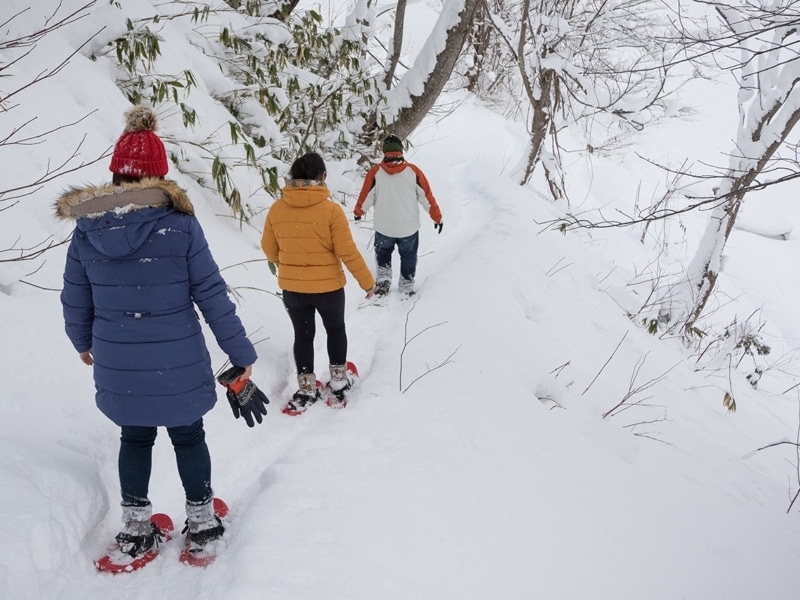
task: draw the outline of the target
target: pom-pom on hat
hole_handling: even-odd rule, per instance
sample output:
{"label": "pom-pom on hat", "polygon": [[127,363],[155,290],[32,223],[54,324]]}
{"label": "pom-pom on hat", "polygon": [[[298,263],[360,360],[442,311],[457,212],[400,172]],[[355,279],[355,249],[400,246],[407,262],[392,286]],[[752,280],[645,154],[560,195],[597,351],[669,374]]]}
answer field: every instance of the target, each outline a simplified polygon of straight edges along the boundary
{"label": "pom-pom on hat", "polygon": [[151,177],[162,177],[167,174],[169,167],[163,142],[154,132],[157,124],[157,118],[154,110],[146,106],[135,106],[125,114],[126,122],[125,130],[116,143],[109,168],[112,173],[134,178]]}
{"label": "pom-pom on hat", "polygon": [[403,153],[403,146],[402,142],[399,137],[394,135],[390,135],[386,137],[383,143],[383,150],[384,154],[391,152],[396,152]]}

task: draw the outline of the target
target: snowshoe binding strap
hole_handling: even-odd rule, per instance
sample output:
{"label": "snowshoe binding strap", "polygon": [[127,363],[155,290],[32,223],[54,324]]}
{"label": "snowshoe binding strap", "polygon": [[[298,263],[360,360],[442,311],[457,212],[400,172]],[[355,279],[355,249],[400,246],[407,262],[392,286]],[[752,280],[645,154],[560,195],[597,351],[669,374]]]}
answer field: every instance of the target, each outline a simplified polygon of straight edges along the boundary
{"label": "snowshoe binding strap", "polygon": [[219,539],[223,536],[225,529],[219,517],[215,516],[216,526],[195,532],[192,532],[187,521],[182,533],[186,534],[187,539],[190,543],[189,552],[202,552],[205,545],[210,542]]}
{"label": "snowshoe binding strap", "polygon": [[155,546],[157,548],[163,541],[163,534],[155,523],[150,523],[150,531],[141,535],[132,535],[125,532],[120,532],[115,538],[119,546],[120,552],[135,558],[143,554]]}
{"label": "snowshoe binding strap", "polygon": [[299,391],[293,394],[292,399],[288,404],[292,410],[302,410],[314,404],[319,398],[319,394],[309,395]]}

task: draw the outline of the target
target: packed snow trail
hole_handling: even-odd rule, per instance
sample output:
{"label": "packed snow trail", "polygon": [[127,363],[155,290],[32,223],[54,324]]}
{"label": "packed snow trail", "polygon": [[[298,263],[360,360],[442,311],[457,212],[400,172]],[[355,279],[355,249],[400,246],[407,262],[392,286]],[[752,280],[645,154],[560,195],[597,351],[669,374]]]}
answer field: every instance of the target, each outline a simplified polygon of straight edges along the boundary
{"label": "packed snow trail", "polygon": [[[8,597],[39,600],[172,597],[178,600],[243,600],[268,597],[283,600],[450,598],[522,598],[626,600],[793,598],[800,582],[793,560],[800,550],[800,526],[785,511],[786,473],[782,462],[752,451],[775,438],[797,414],[788,398],[765,403],[743,393],[736,418],[730,418],[691,367],[681,363],[651,392],[661,406],[624,418],[600,418],[624,393],[634,365],[646,355],[642,378],[653,378],[684,358],[680,351],[633,326],[613,297],[597,288],[624,281],[593,247],[594,240],[543,233],[537,224],[554,217],[550,206],[503,174],[504,153],[521,145],[520,135],[490,113],[464,105],[459,112],[415,134],[416,150],[408,156],[424,168],[445,215],[442,235],[423,225],[418,275],[419,298],[373,310],[357,309],[362,292],[347,284],[350,357],[362,370],[361,388],[344,411],[317,405],[299,418],[280,414],[281,398],[294,384],[290,325],[279,299],[268,294],[240,299],[241,317],[258,341],[259,359],[252,378],[272,399],[265,422],[251,429],[233,418],[220,389],[220,404],[205,418],[216,492],[231,505],[225,548],[211,567],[196,570],[178,562],[179,545],[172,545],[142,572],[118,576],[98,575],[93,563],[119,528],[116,458],[119,432],[93,406],[91,377],[65,342],[55,296],[27,295],[34,317],[8,323],[12,340],[25,340],[43,367],[39,378],[8,382],[0,457],[6,546],[0,550],[0,571]],[[182,522],[183,497],[169,440],[161,431],[155,447],[150,495],[155,508]],[[216,221],[210,199],[200,215],[214,250],[232,265],[259,253],[246,236],[235,239]],[[232,286],[275,285],[262,262],[258,269],[225,271]],[[627,424],[662,416],[664,444],[633,436]],[[318,331],[317,366],[325,368],[324,334]],[[367,257],[369,230],[353,229]],[[626,340],[607,367],[602,367],[623,335]],[[225,359],[212,350],[215,365]]]}

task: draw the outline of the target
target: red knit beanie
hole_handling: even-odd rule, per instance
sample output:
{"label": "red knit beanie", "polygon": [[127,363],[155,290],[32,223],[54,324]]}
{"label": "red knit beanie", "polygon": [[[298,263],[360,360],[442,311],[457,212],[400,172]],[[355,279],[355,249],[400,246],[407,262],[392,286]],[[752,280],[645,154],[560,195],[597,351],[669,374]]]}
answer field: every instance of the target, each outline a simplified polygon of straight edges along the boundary
{"label": "red knit beanie", "polygon": [[167,174],[169,168],[164,145],[160,138],[154,133],[157,121],[156,114],[151,108],[144,106],[135,106],[126,113],[126,128],[116,143],[109,169],[113,173],[134,178],[151,177],[162,177]]}

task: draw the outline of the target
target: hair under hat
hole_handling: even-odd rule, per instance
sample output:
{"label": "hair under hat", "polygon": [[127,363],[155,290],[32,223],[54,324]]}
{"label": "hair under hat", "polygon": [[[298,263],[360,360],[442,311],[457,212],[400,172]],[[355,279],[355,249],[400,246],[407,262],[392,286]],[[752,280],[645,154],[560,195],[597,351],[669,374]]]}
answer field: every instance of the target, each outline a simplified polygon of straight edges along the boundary
{"label": "hair under hat", "polygon": [[395,135],[390,135],[385,138],[383,145],[383,153],[394,152],[403,152],[403,144],[399,137]]}
{"label": "hair under hat", "polygon": [[126,122],[124,131],[116,143],[109,168],[112,173],[129,177],[139,178],[146,177],[162,177],[167,174],[169,167],[163,142],[155,133],[157,118],[152,108],[145,106],[135,106],[125,114]]}

